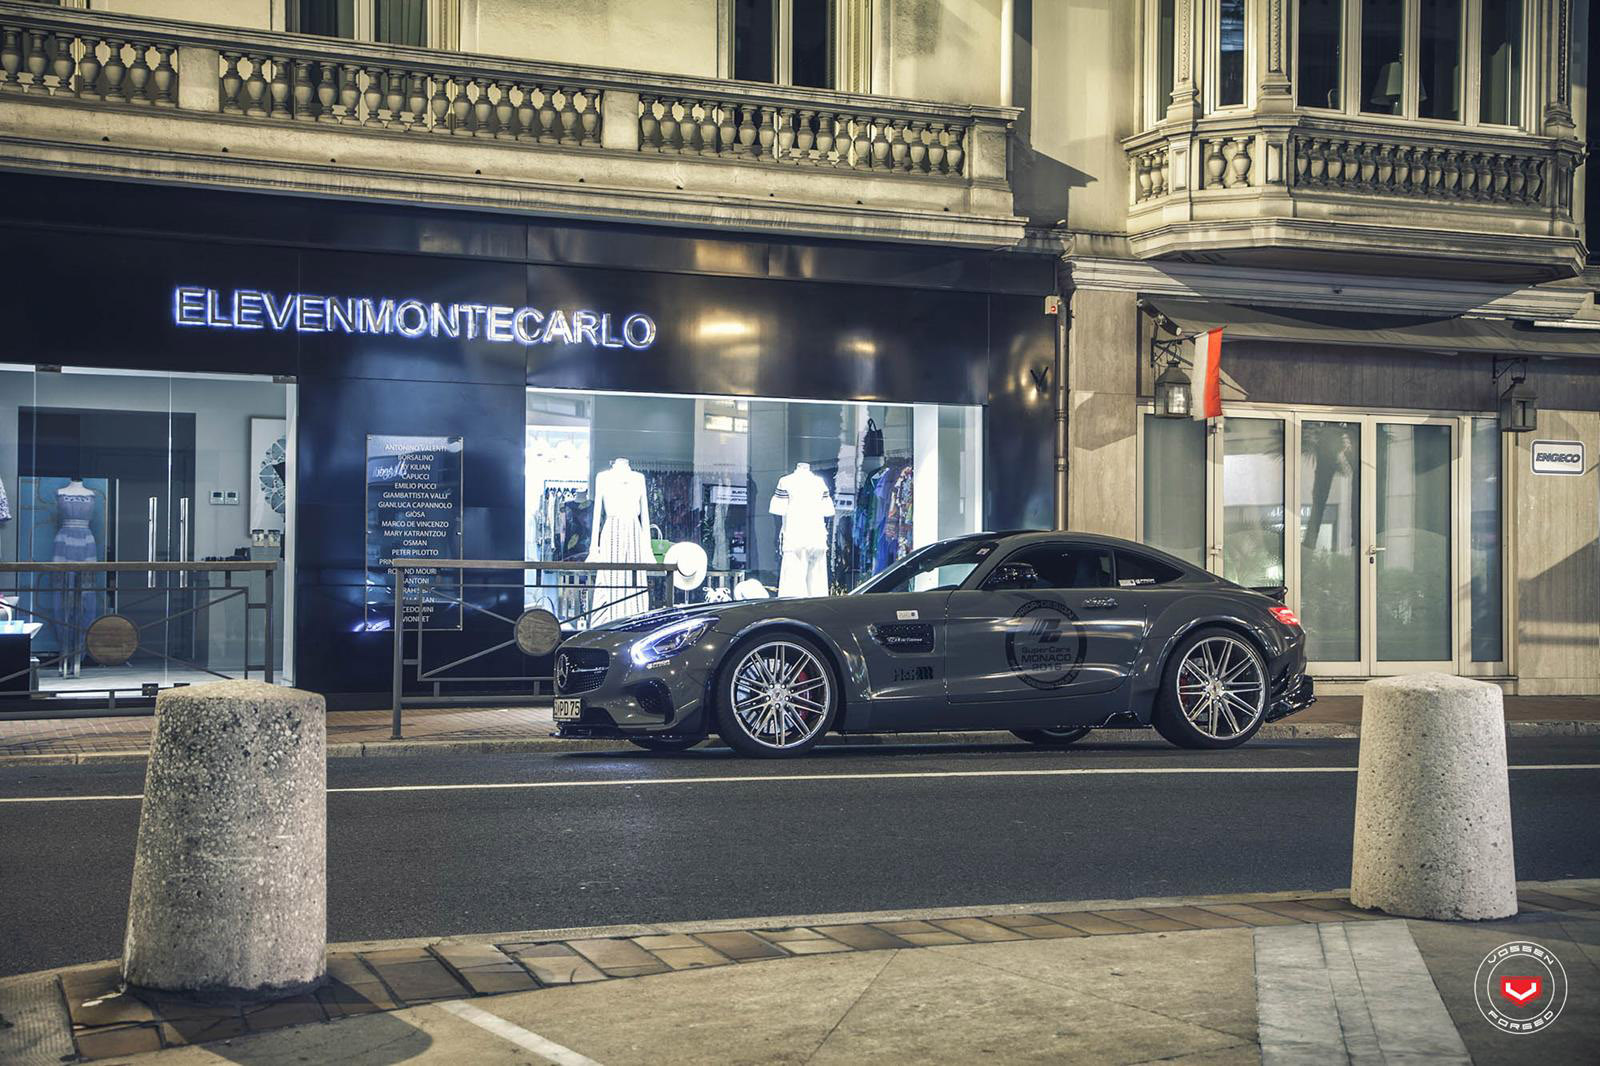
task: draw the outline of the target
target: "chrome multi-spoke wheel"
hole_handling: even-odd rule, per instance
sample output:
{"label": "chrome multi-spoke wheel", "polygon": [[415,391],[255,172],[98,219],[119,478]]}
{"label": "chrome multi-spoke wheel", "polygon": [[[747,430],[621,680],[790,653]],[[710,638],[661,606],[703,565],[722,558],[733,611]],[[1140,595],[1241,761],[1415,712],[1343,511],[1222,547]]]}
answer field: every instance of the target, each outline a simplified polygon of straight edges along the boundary
{"label": "chrome multi-spoke wheel", "polygon": [[836,699],[833,676],[820,651],[807,640],[789,635],[759,639],[732,651],[729,668],[723,674],[722,697],[718,708],[719,732],[730,745],[749,755],[796,754],[811,747],[830,724]]}
{"label": "chrome multi-spoke wheel", "polygon": [[1245,638],[1231,631],[1207,630],[1188,638],[1176,651],[1168,669],[1154,723],[1163,736],[1180,746],[1216,748],[1234,746],[1249,738],[1261,726],[1268,704],[1268,685],[1265,663],[1259,651]]}

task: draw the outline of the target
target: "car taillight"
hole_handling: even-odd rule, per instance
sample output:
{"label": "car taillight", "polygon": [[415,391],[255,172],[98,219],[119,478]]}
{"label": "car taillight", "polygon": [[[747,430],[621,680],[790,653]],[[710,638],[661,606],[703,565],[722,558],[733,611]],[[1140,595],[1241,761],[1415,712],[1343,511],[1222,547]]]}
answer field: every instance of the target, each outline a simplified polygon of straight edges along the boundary
{"label": "car taillight", "polygon": [[1297,629],[1301,627],[1301,623],[1293,610],[1283,605],[1278,605],[1270,608],[1270,612],[1277,621],[1286,626]]}

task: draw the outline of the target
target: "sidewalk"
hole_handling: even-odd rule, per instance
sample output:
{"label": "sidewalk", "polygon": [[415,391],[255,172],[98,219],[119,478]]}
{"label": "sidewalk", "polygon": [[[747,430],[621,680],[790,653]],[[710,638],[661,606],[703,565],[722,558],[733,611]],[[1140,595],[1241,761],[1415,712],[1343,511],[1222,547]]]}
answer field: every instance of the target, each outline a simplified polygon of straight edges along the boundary
{"label": "sidewalk", "polygon": [[[329,757],[408,755],[426,752],[510,752],[608,750],[627,745],[620,741],[557,741],[549,707],[420,709],[404,712],[404,741],[392,741],[390,711],[339,711],[328,714]],[[154,716],[0,721],[0,765],[142,760],[147,754]],[[1508,731],[1513,736],[1600,734],[1600,697],[1541,697],[1509,696],[1504,699]],[[1352,738],[1359,734],[1360,696],[1329,696],[1286,720],[1262,727],[1261,738]],[[877,744],[957,743],[1020,743],[1006,731],[825,738],[824,743]],[[1151,731],[1108,730],[1099,735],[1106,740],[1158,740]]]}
{"label": "sidewalk", "polygon": [[[72,1057],[160,1063],[272,1062],[661,1064],[707,1062],[1045,1062],[1233,1064],[1422,1062],[1454,1064],[1586,1062],[1600,1039],[1600,880],[1523,884],[1518,917],[1489,923],[1421,923],[1355,909],[1340,895],[1316,893],[1089,902],[902,914],[840,915],[347,945],[330,950],[330,982],[317,993],[243,1011],[121,991],[114,962],[0,981],[0,1058],[24,1066]],[[1559,1018],[1544,1032],[1509,1036],[1487,1023],[1474,998],[1476,968],[1490,950],[1511,940],[1534,940],[1562,960],[1572,991]]]}

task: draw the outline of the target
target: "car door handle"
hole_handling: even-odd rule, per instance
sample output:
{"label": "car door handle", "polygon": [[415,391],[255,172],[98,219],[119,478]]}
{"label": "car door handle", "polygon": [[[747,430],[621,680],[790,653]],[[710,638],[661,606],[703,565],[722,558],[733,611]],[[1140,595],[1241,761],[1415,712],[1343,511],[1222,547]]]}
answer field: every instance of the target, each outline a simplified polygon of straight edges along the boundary
{"label": "car door handle", "polygon": [[1099,609],[1106,609],[1118,607],[1118,602],[1114,597],[1108,596],[1101,596],[1086,598],[1083,602],[1084,608]]}

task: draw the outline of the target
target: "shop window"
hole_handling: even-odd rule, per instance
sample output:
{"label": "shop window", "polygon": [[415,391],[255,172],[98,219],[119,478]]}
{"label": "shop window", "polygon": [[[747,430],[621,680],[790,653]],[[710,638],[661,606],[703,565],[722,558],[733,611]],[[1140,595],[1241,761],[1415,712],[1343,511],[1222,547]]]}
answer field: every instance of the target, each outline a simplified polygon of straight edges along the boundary
{"label": "shop window", "polygon": [[427,44],[427,0],[298,0],[290,7],[292,31],[323,36],[376,41],[383,43],[421,47]]}
{"label": "shop window", "polygon": [[[707,555],[707,582],[682,596],[693,600],[844,593],[919,548],[981,528],[980,409],[934,405],[895,405],[608,393],[531,389],[527,401],[525,481],[527,559],[545,561],[653,562],[681,542],[697,544]],[[544,596],[560,618],[592,620],[594,597],[587,574],[573,574],[568,588],[530,592],[530,606]],[[609,496],[625,480],[642,497],[637,500]],[[632,527],[613,524],[630,514],[639,516]]]}
{"label": "shop window", "polygon": [[1144,415],[1143,508],[1143,541],[1197,566],[1206,566],[1206,423],[1188,419],[1170,419]]}
{"label": "shop window", "polygon": [[1521,121],[1522,44],[1523,0],[1483,0],[1480,59],[1481,77],[1480,104],[1480,121],[1487,124],[1516,125]]}
{"label": "shop window", "polygon": [[831,0],[732,0],[733,22],[733,78],[741,80],[833,89],[835,62],[834,5]]}
{"label": "shop window", "polygon": [[1298,30],[1297,101],[1301,107],[1338,109],[1342,107],[1340,91],[1343,56],[1344,0],[1301,0]]}
{"label": "shop window", "polygon": [[1280,419],[1228,417],[1223,424],[1223,468],[1222,487],[1223,576],[1246,587],[1282,587],[1285,577],[1284,535],[1285,531],[1285,445],[1284,422]]}

